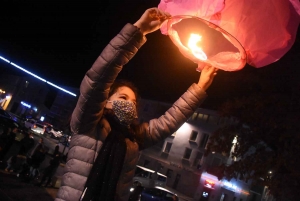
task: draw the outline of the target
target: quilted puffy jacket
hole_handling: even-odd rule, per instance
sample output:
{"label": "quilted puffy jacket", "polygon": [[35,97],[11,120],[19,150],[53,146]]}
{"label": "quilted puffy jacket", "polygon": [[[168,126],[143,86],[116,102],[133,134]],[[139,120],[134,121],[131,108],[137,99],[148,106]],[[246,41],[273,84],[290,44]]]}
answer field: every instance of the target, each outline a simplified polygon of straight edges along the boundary
{"label": "quilted puffy jacket", "polygon": [[[133,57],[141,46],[146,42],[146,38],[142,34],[136,27],[131,24],[126,24],[119,34],[112,39],[102,52],[93,65],[86,73],[80,87],[80,96],[71,118],[71,128],[73,133],[64,174],[62,180],[62,184],[57,194],[56,201],[68,200],[69,201],[78,201],[83,192],[86,181],[95,160],[104,141],[111,130],[110,125],[104,116],[102,119],[103,110],[111,86],[124,65]],[[117,186],[116,193],[118,200],[127,201],[139,154],[140,147],[147,148],[164,139],[178,129],[192,114],[196,110],[206,97],[206,93],[196,84],[192,84],[188,89],[173,105],[165,114],[156,119],[152,119],[147,123],[143,123],[139,134],[143,139],[143,146],[126,138],[127,150],[123,166]]]}

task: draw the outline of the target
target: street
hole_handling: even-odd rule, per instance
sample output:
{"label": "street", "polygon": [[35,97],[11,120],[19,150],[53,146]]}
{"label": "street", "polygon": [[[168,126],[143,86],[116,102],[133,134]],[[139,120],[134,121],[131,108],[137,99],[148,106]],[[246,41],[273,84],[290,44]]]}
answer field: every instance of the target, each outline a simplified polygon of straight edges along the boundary
{"label": "street", "polygon": [[8,173],[2,170],[0,170],[0,195],[1,201],[20,201],[18,200],[27,201],[53,201],[56,196],[57,190],[59,189],[55,188],[46,188],[35,186],[34,184],[30,183],[23,182],[14,174]]}

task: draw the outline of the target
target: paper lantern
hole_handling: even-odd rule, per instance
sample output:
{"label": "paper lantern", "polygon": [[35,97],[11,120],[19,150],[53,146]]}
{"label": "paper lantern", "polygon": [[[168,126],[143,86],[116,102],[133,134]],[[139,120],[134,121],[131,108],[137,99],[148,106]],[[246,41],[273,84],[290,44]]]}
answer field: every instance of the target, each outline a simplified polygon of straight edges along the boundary
{"label": "paper lantern", "polygon": [[164,34],[168,34],[173,41],[184,55],[195,62],[205,63],[203,60],[195,60],[186,50],[187,47],[186,38],[181,37],[179,28],[177,34],[174,30],[177,25],[179,27],[179,23],[196,18],[208,27],[219,33],[239,51],[228,52],[227,50],[217,52],[217,56],[222,56],[217,58],[210,51],[219,49],[218,43],[201,36],[198,42],[199,47],[209,41],[213,47],[203,50],[207,57],[206,63],[210,63],[216,67],[228,71],[233,71],[243,68],[242,60],[246,59],[246,62],[253,67],[264,67],[280,59],[292,46],[295,40],[300,20],[300,4],[298,0],[271,0],[267,1],[255,0],[191,0],[187,1],[167,0],[161,0],[158,8],[169,13],[173,16],[170,22],[162,24],[161,31]]}
{"label": "paper lantern", "polygon": [[168,34],[173,42],[179,49],[182,54],[186,57],[198,64],[198,70],[201,70],[204,66],[208,64],[220,69],[230,71],[234,71],[239,70],[245,66],[246,62],[246,53],[244,49],[240,43],[231,35],[227,32],[216,25],[210,22],[200,18],[191,16],[173,16],[167,23]]}

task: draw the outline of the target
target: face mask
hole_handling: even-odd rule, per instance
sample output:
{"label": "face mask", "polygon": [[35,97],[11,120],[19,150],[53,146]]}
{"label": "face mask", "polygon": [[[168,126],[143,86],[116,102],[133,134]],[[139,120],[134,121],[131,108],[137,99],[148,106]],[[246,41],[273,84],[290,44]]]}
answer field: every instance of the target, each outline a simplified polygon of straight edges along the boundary
{"label": "face mask", "polygon": [[114,100],[112,101],[107,101],[111,103],[112,103],[112,109],[119,120],[121,124],[128,126],[130,125],[135,118],[137,118],[136,106],[135,105],[133,102],[124,100]]}

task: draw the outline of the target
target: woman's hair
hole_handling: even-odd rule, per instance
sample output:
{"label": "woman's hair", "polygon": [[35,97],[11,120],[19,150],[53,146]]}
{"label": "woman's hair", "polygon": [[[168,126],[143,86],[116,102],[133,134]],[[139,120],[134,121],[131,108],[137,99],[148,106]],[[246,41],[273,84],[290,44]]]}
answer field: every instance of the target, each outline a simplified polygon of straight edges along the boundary
{"label": "woman's hair", "polygon": [[123,87],[124,87],[124,86],[129,88],[134,92],[136,99],[137,105],[138,103],[139,98],[138,91],[138,90],[136,86],[131,82],[126,80],[121,79],[119,80],[115,80],[115,81],[112,85],[109,92],[109,97],[113,95],[113,94],[117,92],[118,88]]}

